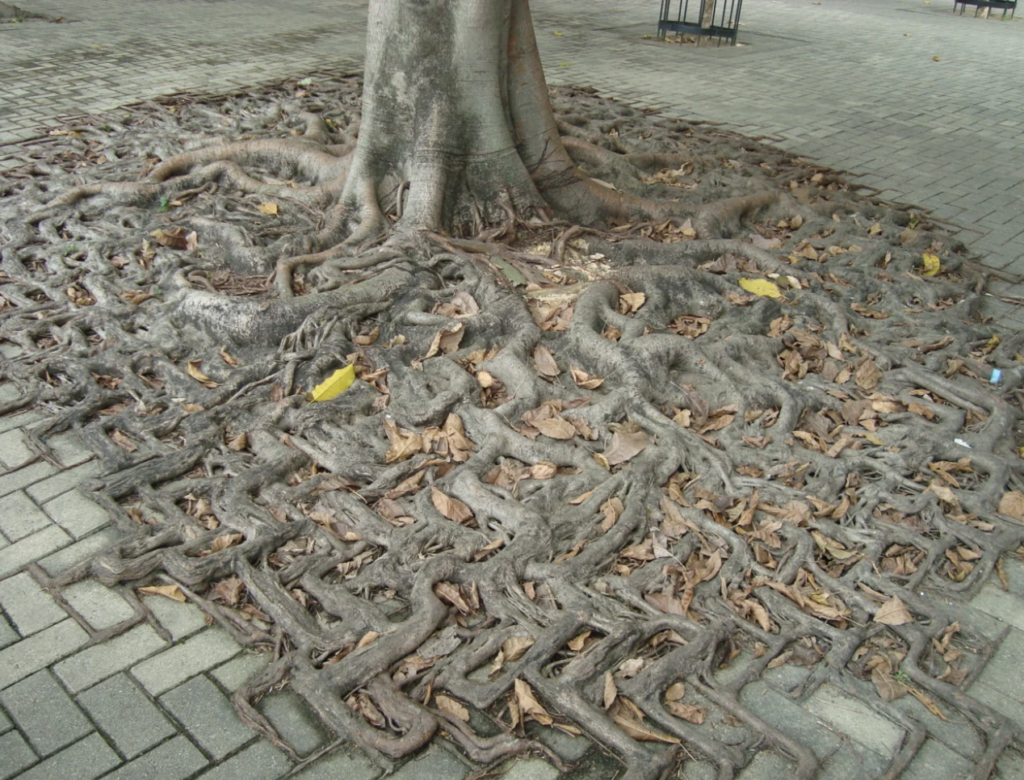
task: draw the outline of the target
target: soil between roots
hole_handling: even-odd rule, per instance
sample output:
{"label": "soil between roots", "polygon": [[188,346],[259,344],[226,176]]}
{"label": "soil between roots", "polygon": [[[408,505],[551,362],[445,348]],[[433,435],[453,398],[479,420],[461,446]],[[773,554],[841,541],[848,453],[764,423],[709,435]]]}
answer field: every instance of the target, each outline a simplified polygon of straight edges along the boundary
{"label": "soil between roots", "polygon": [[[260,91],[217,97],[178,96],[83,120],[24,150],[25,164],[0,180],[0,339],[21,349],[3,372],[24,394],[0,411],[42,405],[54,416],[30,435],[40,457],[51,458],[46,437],[73,428],[99,456],[107,476],[89,486],[123,536],[119,543],[48,584],[57,588],[86,577],[187,596],[242,642],[271,655],[271,665],[234,696],[242,717],[298,759],[255,706],[262,695],[287,681],[342,741],[355,743],[385,768],[437,738],[448,738],[483,768],[528,751],[569,769],[549,746],[551,728],[584,735],[618,757],[630,778],[659,778],[681,764],[710,761],[725,778],[768,750],[791,762],[793,777],[815,777],[821,761],[780,722],[756,714],[745,687],[785,669],[796,702],[837,689],[905,730],[901,747],[885,771],[897,776],[924,741],[929,717],[955,719],[978,736],[975,777],[985,778],[1017,733],[1015,725],[965,692],[998,642],[975,626],[964,605],[1024,540],[1019,421],[1021,337],[977,315],[984,279],[958,242],[923,215],[877,201],[838,174],[721,128],[645,114],[577,88],[553,89],[552,98],[570,154],[590,176],[625,193],[694,205],[769,192],[781,205],[769,219],[578,226],[510,213],[504,223],[315,257],[302,254],[307,237],[331,232],[331,182],[318,177],[359,113],[359,79],[325,72]],[[138,186],[121,185],[182,152],[237,138],[252,143],[212,155],[208,167]],[[357,382],[331,401],[309,402],[307,392],[346,363],[356,366]],[[401,191],[386,216],[397,220]]]}

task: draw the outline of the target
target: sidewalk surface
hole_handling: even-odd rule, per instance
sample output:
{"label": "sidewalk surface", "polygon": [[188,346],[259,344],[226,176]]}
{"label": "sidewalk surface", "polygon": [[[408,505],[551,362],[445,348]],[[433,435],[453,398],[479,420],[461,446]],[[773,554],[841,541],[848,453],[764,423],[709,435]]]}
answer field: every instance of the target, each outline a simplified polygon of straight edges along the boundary
{"label": "sidewalk surface", "polygon": [[[723,122],[750,135],[771,135],[788,150],[855,173],[890,199],[919,205],[960,226],[962,240],[1008,277],[991,288],[1024,299],[1024,151],[1024,18],[1005,22],[953,15],[948,0],[747,0],[739,49],[682,47],[643,39],[653,32],[658,3],[652,0],[532,0],[538,35],[550,83],[591,85],[607,95],[683,117]],[[363,757],[338,750],[300,767],[238,720],[227,697],[262,665],[262,656],[247,653],[191,605],[85,582],[52,594],[39,585],[112,540],[104,512],[75,488],[98,473],[97,461],[69,434],[49,439],[62,467],[33,459],[22,433],[42,418],[32,411],[0,419],[0,778],[87,780],[98,778],[266,780],[288,776],[371,780],[381,773]],[[16,142],[44,134],[68,116],[100,112],[150,97],[186,90],[220,92],[306,74],[322,68],[361,68],[366,2],[307,0],[18,0],[24,9],[66,17],[67,24],[0,24],[0,172]],[[781,696],[787,668],[747,688],[743,703],[826,758],[824,778],[878,778],[906,735],[903,726],[865,710],[864,705],[827,685],[803,704]],[[972,601],[971,616],[998,648],[968,692],[1024,726],[1024,564],[1007,562],[1008,591],[996,579]],[[942,722],[919,707],[912,715],[928,727],[928,738],[902,777],[927,780],[959,780],[968,777],[984,748],[965,723]],[[328,737],[292,693],[266,696],[259,708],[302,756],[328,747]],[[471,771],[455,754],[438,745],[391,776],[397,780],[460,780]],[[583,740],[564,739],[552,745],[570,761],[585,757],[578,778],[610,778],[609,765]],[[790,764],[763,760],[765,753],[740,774],[741,780],[789,778]],[[511,780],[552,780],[558,775],[547,763],[528,758],[505,775]],[[1000,760],[994,777],[1024,780],[1024,760],[1012,750]],[[1024,327],[1024,308],[994,303],[991,312],[1013,327]],[[715,777],[712,765],[687,762],[684,777]],[[128,621],[133,627],[111,639],[107,630]],[[0,384],[0,401],[14,390]]]}

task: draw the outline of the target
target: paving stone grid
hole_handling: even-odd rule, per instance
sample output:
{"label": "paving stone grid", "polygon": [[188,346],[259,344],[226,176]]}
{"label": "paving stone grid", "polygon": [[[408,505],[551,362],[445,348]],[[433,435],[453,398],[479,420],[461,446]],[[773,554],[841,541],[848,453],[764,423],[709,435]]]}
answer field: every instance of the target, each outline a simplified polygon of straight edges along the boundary
{"label": "paving stone grid", "polygon": [[[651,0],[532,0],[538,35],[550,82],[590,84],[608,95],[683,116],[727,123],[751,135],[772,135],[783,148],[853,172],[894,200],[916,203],[964,226],[961,238],[1008,276],[998,291],[1023,297],[1024,252],[1021,52],[1022,23],[952,16],[947,2],[916,0],[748,0],[741,40],[749,45],[733,49],[682,47],[646,40],[659,4]],[[39,583],[83,559],[113,538],[104,514],[75,487],[98,472],[91,454],[67,433],[48,440],[58,463],[36,460],[24,434],[43,418],[33,411],[0,419],[0,778],[184,778],[267,780],[287,776],[370,780],[381,775],[366,759],[339,749],[300,767],[237,721],[228,698],[264,661],[244,651],[193,606],[85,582],[52,594]],[[16,142],[38,136],[72,115],[106,111],[138,100],[183,90],[226,91],[328,67],[360,67],[366,3],[353,1],[271,0],[19,0],[26,9],[68,17],[67,24],[0,25],[0,171]],[[744,691],[744,703],[799,739],[812,741],[830,778],[876,778],[904,735],[898,725],[863,711],[858,702],[827,686],[801,706],[782,695],[801,670],[784,666]],[[972,616],[1003,642],[969,692],[1024,726],[1024,564],[1009,563],[1009,591],[992,582],[971,604]],[[945,723],[916,709],[913,716],[926,722],[930,737],[902,777],[933,780],[966,778],[982,747],[961,724]],[[301,754],[316,754],[329,740],[299,699],[284,691],[264,698],[260,710]],[[392,775],[399,780],[461,780],[470,770],[454,753],[436,746]],[[578,778],[610,778],[610,766],[583,741],[552,737],[552,746],[568,760],[582,760]],[[791,767],[780,757],[766,752],[740,774],[741,780],[791,777]],[[539,760],[523,760],[505,776],[513,780],[554,780],[555,770]],[[998,778],[1024,780],[1024,761],[1013,751],[999,761]],[[1008,324],[1024,328],[1024,308],[1004,307],[991,310]],[[712,766],[688,762],[683,777],[714,777]],[[104,631],[125,624],[130,629],[106,641]],[[14,389],[0,384],[0,400],[9,399]]]}

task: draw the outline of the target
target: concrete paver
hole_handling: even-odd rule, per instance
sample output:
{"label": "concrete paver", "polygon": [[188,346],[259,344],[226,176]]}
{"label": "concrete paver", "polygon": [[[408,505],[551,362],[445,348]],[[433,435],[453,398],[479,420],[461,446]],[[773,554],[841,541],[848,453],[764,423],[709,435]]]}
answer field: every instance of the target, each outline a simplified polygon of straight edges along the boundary
{"label": "concrete paver", "polygon": [[39,755],[49,755],[92,732],[93,726],[48,670],[44,670],[0,692],[0,702]]}
{"label": "concrete paver", "polygon": [[119,674],[80,694],[77,699],[93,720],[112,742],[120,753],[130,759],[148,750],[176,733],[176,729],[158,707],[125,674]]}

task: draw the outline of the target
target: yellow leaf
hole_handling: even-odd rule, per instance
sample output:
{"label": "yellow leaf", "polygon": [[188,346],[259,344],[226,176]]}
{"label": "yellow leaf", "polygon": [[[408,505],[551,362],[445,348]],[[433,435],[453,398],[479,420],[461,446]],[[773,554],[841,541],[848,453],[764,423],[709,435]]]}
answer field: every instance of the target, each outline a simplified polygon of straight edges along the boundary
{"label": "yellow leaf", "polygon": [[258,211],[267,215],[277,215],[279,212],[277,203],[271,202],[264,202],[257,206]]}
{"label": "yellow leaf", "polygon": [[926,253],[922,255],[923,263],[923,276],[935,276],[940,272],[941,268],[940,258],[934,254]]}
{"label": "yellow leaf", "polygon": [[354,366],[350,365],[336,371],[328,378],[314,388],[311,394],[312,401],[319,402],[332,399],[349,388],[355,379],[355,371]]}
{"label": "yellow leaf", "polygon": [[932,60],[933,59],[935,61],[940,61],[941,58],[938,56],[933,56]]}
{"label": "yellow leaf", "polygon": [[739,281],[739,286],[746,291],[755,295],[763,297],[779,298],[783,297],[777,285],[767,280],[761,279],[755,279],[741,278]]}

